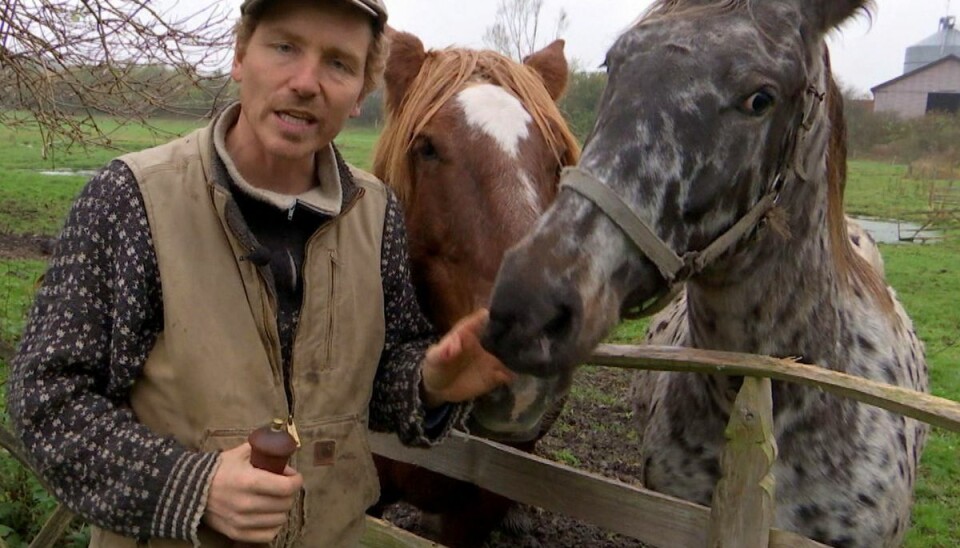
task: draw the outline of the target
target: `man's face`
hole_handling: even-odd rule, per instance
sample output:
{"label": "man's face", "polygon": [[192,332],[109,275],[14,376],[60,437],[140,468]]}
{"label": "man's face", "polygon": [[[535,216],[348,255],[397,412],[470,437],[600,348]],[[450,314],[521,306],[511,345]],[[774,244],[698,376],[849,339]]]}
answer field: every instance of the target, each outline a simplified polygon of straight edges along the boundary
{"label": "man's face", "polygon": [[247,43],[238,45],[231,74],[240,87],[241,118],[234,130],[244,149],[263,156],[262,160],[302,160],[329,144],[340,131],[348,118],[359,112],[366,56],[373,38],[370,18],[358,10],[338,2],[321,2],[285,1],[272,8],[258,24]]}

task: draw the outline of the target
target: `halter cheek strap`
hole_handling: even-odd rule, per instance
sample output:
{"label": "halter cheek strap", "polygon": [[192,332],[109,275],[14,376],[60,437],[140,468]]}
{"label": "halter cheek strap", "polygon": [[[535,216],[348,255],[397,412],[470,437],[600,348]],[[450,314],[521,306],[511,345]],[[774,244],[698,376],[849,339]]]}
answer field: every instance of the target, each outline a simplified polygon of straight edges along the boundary
{"label": "halter cheek strap", "polygon": [[779,164],[779,169],[767,191],[755,205],[731,227],[702,250],[686,252],[682,257],[677,255],[649,226],[633,212],[623,199],[608,186],[591,174],[578,167],[565,167],[561,177],[560,188],[573,190],[593,203],[624,232],[643,254],[654,263],[667,283],[666,288],[648,301],[624,311],[623,317],[628,318],[640,317],[653,314],[665,307],[678,293],[684,282],[700,272],[733,246],[764,219],[777,204],[785,182],[784,171],[792,172],[799,180],[808,180],[801,161],[797,162],[797,155],[801,147],[800,142],[813,125],[814,119],[826,95],[811,84],[804,91],[803,103],[792,131],[788,134]]}
{"label": "halter cheek strap", "polygon": [[564,169],[561,179],[561,189],[568,188],[588,199],[624,232],[643,254],[655,264],[667,283],[667,288],[652,299],[625,312],[624,317],[637,317],[657,312],[669,303],[686,280],[697,274],[736,243],[747,233],[776,205],[783,182],[783,176],[778,174],[771,188],[751,210],[703,250],[687,252],[682,257],[677,255],[655,232],[626,205],[625,201],[608,186],[592,175],[578,167],[569,167]]}

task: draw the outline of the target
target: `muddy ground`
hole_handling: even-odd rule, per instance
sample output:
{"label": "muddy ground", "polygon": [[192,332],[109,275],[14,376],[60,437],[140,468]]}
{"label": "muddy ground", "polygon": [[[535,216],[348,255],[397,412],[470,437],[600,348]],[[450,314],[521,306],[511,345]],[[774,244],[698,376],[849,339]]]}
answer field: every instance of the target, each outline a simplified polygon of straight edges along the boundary
{"label": "muddy ground", "polygon": [[[634,428],[627,396],[631,372],[611,368],[583,367],[577,373],[570,399],[560,417],[548,435],[538,444],[535,453],[543,457],[611,478],[638,485],[639,469],[639,446]],[[503,528],[495,531],[485,548],[545,548],[549,547],[606,548],[635,547],[643,545],[637,541],[567,517],[526,506],[523,511],[531,519],[528,531],[518,532]],[[430,537],[430,531],[421,524],[418,513],[411,506],[400,504],[390,509],[385,517],[393,523],[422,536]]]}
{"label": "muddy ground", "polygon": [[13,259],[17,258],[44,259],[49,255],[52,250],[54,239],[48,236],[25,234],[0,233],[0,259]]}

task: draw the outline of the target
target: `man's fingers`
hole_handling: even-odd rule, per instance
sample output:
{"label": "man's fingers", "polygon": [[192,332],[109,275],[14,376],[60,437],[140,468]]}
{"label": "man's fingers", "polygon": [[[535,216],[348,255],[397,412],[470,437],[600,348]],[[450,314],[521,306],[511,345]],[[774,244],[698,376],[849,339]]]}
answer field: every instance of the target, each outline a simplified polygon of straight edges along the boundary
{"label": "man's fingers", "polygon": [[272,498],[288,499],[295,495],[300,489],[303,483],[303,478],[298,472],[293,475],[280,475],[265,471],[255,469],[251,475],[250,492],[254,494]]}

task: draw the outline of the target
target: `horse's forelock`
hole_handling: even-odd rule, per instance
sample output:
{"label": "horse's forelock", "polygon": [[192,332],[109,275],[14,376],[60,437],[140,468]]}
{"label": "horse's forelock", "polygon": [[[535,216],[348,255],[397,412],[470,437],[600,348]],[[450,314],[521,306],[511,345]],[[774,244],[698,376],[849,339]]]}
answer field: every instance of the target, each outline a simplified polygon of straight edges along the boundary
{"label": "horse's forelock", "polygon": [[576,164],[579,159],[579,145],[545,87],[541,78],[531,69],[494,52],[450,48],[428,52],[427,58],[398,109],[388,109],[386,124],[377,145],[374,162],[374,174],[391,186],[402,204],[408,203],[412,189],[412,173],[408,153],[416,138],[442,106],[461,90],[471,80],[478,79],[503,87],[516,96],[529,112],[548,145],[563,166]]}

